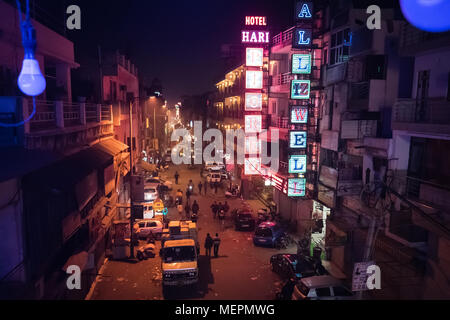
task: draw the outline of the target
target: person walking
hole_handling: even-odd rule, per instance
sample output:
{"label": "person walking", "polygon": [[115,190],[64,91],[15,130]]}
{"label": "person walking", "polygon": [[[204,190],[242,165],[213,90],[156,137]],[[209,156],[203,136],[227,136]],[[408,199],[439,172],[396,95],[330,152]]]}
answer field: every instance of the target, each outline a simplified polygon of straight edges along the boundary
{"label": "person walking", "polygon": [[214,184],[215,194],[217,194],[218,190],[218,182],[215,182]]}
{"label": "person walking", "polygon": [[205,244],[206,256],[211,257],[211,249],[213,246],[214,242],[212,238],[208,232],[206,239],[205,240]]}
{"label": "person walking", "polygon": [[216,201],[214,201],[214,202],[211,206],[211,208],[213,213],[213,217],[215,220],[217,215],[218,209],[218,205]]}
{"label": "person walking", "polygon": [[206,181],[204,184],[204,191],[205,197],[207,195],[207,191],[208,185]]}
{"label": "person walking", "polygon": [[180,220],[183,213],[183,207],[182,203],[179,203],[177,207],[178,212],[180,216]]}
{"label": "person walking", "polygon": [[186,189],[186,194],[187,202],[190,202],[191,192],[189,188],[189,186],[187,190]]}
{"label": "person walking", "polygon": [[217,258],[218,258],[219,254],[219,249],[221,241],[221,238],[220,240],[219,236],[217,232],[216,235],[214,239],[213,238],[214,253],[214,257]]}
{"label": "person walking", "polygon": [[199,206],[196,200],[194,200],[194,202],[192,206],[192,211],[194,214],[198,214],[199,210]]}
{"label": "person walking", "polygon": [[200,196],[202,193],[202,189],[203,185],[201,181],[200,181],[198,185],[199,193]]}
{"label": "person walking", "polygon": [[226,200],[223,206],[224,213],[227,214],[229,212],[230,208],[230,207],[227,202]]}
{"label": "person walking", "polygon": [[180,175],[179,174],[177,170],[175,174],[175,176],[174,174],[176,184],[178,185]]}
{"label": "person walking", "polygon": [[190,217],[191,208],[189,204],[189,202],[187,202],[185,208],[186,218],[189,219]]}

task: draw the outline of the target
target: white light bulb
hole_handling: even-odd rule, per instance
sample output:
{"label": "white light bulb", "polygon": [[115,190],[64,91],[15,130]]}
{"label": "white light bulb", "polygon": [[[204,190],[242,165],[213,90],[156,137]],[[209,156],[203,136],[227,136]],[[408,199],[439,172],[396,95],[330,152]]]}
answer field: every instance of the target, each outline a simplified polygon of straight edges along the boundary
{"label": "white light bulb", "polygon": [[18,79],[18,85],[23,93],[29,96],[37,96],[43,93],[46,87],[46,82],[44,77],[41,72],[38,61],[33,58],[24,58],[22,69]]}

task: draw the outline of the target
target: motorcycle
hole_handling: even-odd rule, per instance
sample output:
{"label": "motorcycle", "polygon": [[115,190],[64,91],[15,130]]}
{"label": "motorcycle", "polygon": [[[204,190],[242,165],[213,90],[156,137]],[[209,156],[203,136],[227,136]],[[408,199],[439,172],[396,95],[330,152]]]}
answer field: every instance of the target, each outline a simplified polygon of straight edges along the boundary
{"label": "motorcycle", "polygon": [[239,192],[239,188],[236,186],[232,187],[234,188],[229,188],[225,194],[226,198],[238,198],[240,196]]}
{"label": "motorcycle", "polygon": [[194,213],[192,213],[190,218],[191,218],[190,220],[195,223],[197,223],[198,219],[198,214]]}
{"label": "motorcycle", "polygon": [[287,235],[283,235],[276,241],[275,246],[278,250],[287,249],[290,243]]}
{"label": "motorcycle", "polygon": [[219,221],[220,220],[224,220],[225,218],[225,211],[222,209],[221,209],[218,214]]}
{"label": "motorcycle", "polygon": [[137,257],[139,261],[150,258],[154,258],[156,254],[155,253],[156,248],[154,243],[151,243],[147,244],[138,248],[137,251]]}

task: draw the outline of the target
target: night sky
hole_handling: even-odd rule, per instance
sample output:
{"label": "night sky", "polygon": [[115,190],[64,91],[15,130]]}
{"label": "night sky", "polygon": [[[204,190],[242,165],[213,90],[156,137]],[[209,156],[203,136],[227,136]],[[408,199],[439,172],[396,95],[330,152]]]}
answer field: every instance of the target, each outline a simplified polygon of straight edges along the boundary
{"label": "night sky", "polygon": [[[79,4],[82,14],[82,31],[69,31],[67,35],[75,44],[77,60],[82,64],[84,56],[95,57],[98,44],[107,49],[118,49],[129,57],[138,68],[140,75],[150,79],[157,78],[161,80],[166,97],[172,105],[178,102],[181,95],[199,94],[214,89],[214,85],[223,75],[219,58],[221,44],[240,43],[240,32],[243,28],[245,15],[267,15],[271,36],[293,25],[293,14],[294,0],[194,0],[190,1],[182,0],[169,1],[165,0],[131,0],[115,1],[93,0],[60,0],[59,11],[71,4]],[[56,0],[35,0],[37,4],[51,6],[56,10]]]}

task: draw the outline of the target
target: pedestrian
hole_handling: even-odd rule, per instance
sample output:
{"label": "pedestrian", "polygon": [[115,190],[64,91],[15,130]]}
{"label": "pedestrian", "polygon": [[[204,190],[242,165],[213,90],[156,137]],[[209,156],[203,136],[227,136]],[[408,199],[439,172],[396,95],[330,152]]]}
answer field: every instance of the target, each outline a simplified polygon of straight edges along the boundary
{"label": "pedestrian", "polygon": [[218,258],[219,249],[221,241],[221,239],[220,239],[218,234],[216,232],[216,236],[213,240],[214,250],[214,254],[215,258]]}
{"label": "pedestrian", "polygon": [[194,200],[194,202],[192,206],[192,211],[194,214],[198,214],[199,208],[199,206],[196,200]]}
{"label": "pedestrian", "polygon": [[216,218],[218,210],[218,205],[216,201],[214,201],[214,202],[211,206],[211,207],[213,214],[214,219]]}
{"label": "pedestrian", "polygon": [[205,197],[207,194],[208,185],[206,181],[204,184],[204,189]]}
{"label": "pedestrian", "polygon": [[201,180],[198,185],[199,192],[200,196],[202,192],[202,188],[203,186]]}
{"label": "pedestrian", "polygon": [[186,196],[188,203],[190,201],[191,193],[190,189],[188,188],[186,192]]}
{"label": "pedestrian", "polygon": [[175,176],[175,181],[178,186],[179,182],[178,184],[179,179],[180,175],[179,175],[178,171],[176,171],[175,175],[174,178]]}
{"label": "pedestrian", "polygon": [[217,194],[218,190],[218,182],[215,182],[214,184],[215,194]]}
{"label": "pedestrian", "polygon": [[177,207],[178,212],[180,216],[180,218],[181,218],[183,211],[183,206],[180,202]]}
{"label": "pedestrian", "polygon": [[186,218],[188,218],[189,220],[191,209],[191,208],[189,204],[189,202],[187,202],[185,208]]}
{"label": "pedestrian", "polygon": [[206,256],[211,257],[211,248],[212,248],[214,243],[212,238],[208,232],[206,239],[205,240],[205,244]]}
{"label": "pedestrian", "polygon": [[223,209],[225,213],[226,215],[230,209],[229,205],[228,204],[226,200],[223,206]]}

